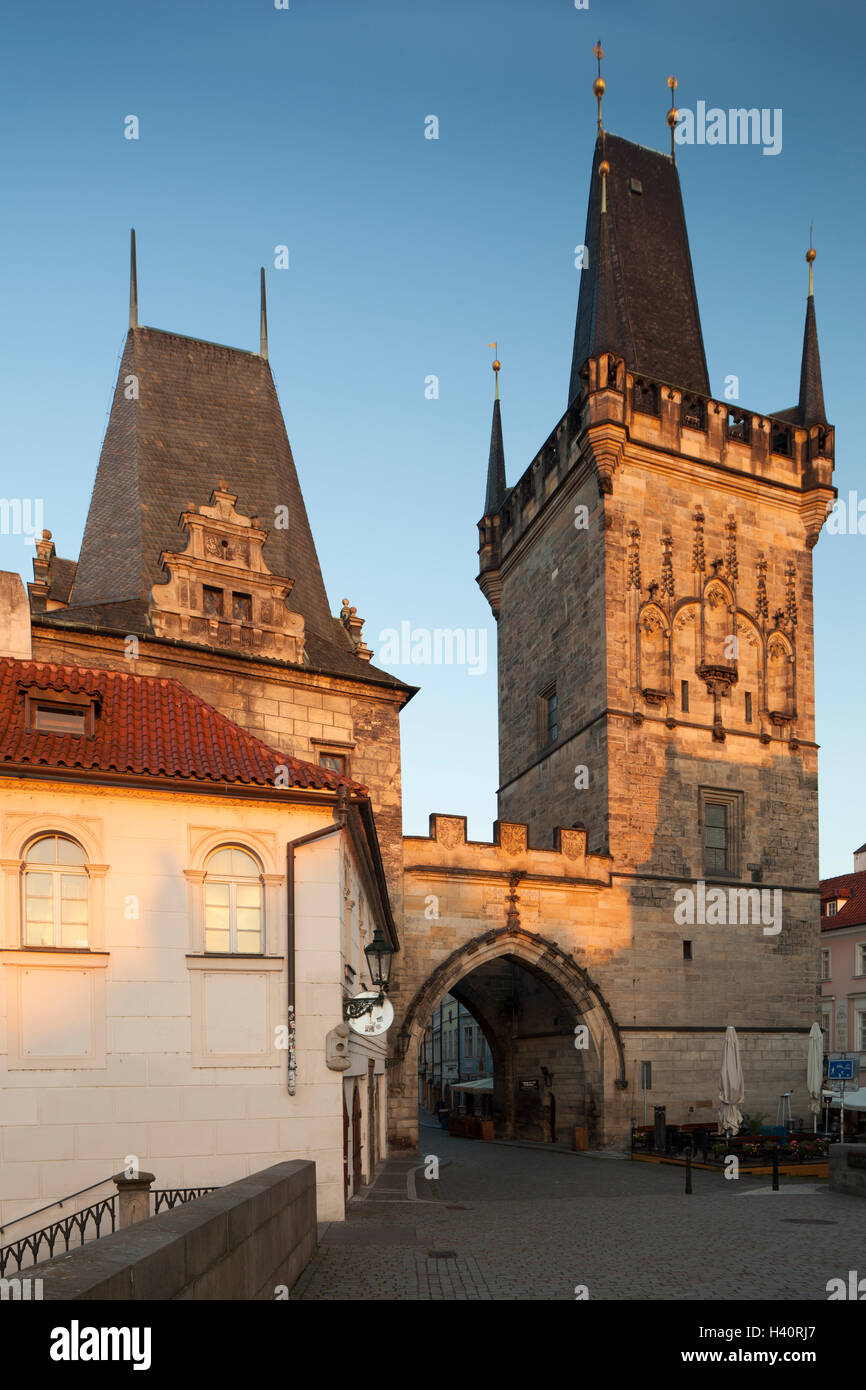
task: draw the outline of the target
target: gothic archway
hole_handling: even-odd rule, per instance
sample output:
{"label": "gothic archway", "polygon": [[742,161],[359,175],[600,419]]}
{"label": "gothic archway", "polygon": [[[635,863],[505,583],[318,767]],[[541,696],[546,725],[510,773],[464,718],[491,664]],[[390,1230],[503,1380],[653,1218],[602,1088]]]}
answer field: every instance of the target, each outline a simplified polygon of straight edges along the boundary
{"label": "gothic archway", "polygon": [[392,1053],[389,1063],[390,1125],[389,1142],[396,1148],[413,1148],[417,1143],[417,1125],[415,1060],[427,1020],[445,993],[459,994],[463,978],[488,963],[507,957],[542,982],[577,1022],[586,1026],[589,1047],[593,1052],[599,1070],[601,1095],[597,1098],[603,1106],[606,1096],[628,1088],[622,1039],[608,1003],[586,970],[552,941],[517,926],[492,930],[456,949],[429,974],[403,1010],[399,1009],[390,1033]]}

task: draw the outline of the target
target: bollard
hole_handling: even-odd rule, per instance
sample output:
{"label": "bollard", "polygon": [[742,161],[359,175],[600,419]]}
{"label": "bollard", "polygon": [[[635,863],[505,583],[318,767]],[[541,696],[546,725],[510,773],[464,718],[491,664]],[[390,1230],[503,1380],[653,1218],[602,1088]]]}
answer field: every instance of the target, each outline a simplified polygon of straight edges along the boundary
{"label": "bollard", "polygon": [[779,1191],[779,1153],[778,1148],[773,1148],[773,1164],[772,1191]]}
{"label": "bollard", "polygon": [[692,1151],[690,1146],[686,1151],[685,1164],[685,1173],[686,1175],[685,1190],[686,1195],[692,1195]]}

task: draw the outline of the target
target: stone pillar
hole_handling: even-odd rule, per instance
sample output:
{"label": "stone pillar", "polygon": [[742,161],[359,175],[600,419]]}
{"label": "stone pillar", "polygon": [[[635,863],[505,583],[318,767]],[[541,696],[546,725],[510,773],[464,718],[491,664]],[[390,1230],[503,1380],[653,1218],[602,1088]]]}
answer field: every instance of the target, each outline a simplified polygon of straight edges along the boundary
{"label": "stone pillar", "polygon": [[121,1230],[150,1217],[150,1188],[156,1176],[151,1173],[139,1172],[136,1177],[128,1177],[124,1171],[114,1175],[112,1179],[116,1185],[118,1196],[118,1205],[116,1229]]}

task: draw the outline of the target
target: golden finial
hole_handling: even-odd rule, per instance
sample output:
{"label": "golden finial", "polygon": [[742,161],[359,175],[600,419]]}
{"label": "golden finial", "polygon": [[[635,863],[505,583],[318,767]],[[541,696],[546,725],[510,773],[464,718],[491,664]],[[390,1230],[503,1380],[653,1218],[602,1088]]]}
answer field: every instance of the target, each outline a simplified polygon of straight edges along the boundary
{"label": "golden finial", "polygon": [[602,190],[601,213],[605,214],[607,210],[606,203],[606,182],[607,176],[610,171],[610,163],[604,158],[600,163],[599,170],[602,180]]}
{"label": "golden finial", "polygon": [[813,237],[812,235],[813,227],[810,223],[810,247],[806,254],[805,258],[809,265],[809,297],[813,297],[813,264],[816,258],[816,252],[812,244]]}
{"label": "golden finial", "polygon": [[488,344],[488,347],[492,348],[494,352],[494,360],[492,364],[492,369],[495,375],[495,399],[499,400],[498,376],[501,366],[500,362],[496,356],[497,342],[495,341]]}
{"label": "golden finial", "polygon": [[593,91],[597,98],[598,110],[598,134],[602,135],[602,117],[601,113],[602,105],[602,98],[607,86],[601,76],[601,61],[605,55],[599,39],[593,50],[597,60],[598,74],[593,86]]}
{"label": "golden finial", "polygon": [[667,114],[666,121],[670,128],[671,136],[671,160],[675,165],[675,129],[679,119],[679,112],[675,105],[675,101],[674,94],[678,86],[678,81],[673,75],[667,76],[667,85],[670,90],[671,96],[671,103],[670,108]]}

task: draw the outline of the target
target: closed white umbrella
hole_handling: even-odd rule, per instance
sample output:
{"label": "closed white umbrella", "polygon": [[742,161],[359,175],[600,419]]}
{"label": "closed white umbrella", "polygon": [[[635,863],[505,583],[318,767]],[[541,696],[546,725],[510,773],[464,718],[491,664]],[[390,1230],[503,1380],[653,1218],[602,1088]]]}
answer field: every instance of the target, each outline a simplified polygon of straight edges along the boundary
{"label": "closed white umbrella", "polygon": [[726,1030],[720,1071],[719,1116],[719,1130],[731,1137],[739,1131],[742,1121],[742,1115],[739,1107],[744,1098],[744,1083],[738,1041],[735,1029],[729,1025]]}
{"label": "closed white umbrella", "polygon": [[816,1021],[810,1030],[807,1063],[807,1084],[810,1100],[810,1109],[814,1117],[814,1129],[817,1133],[818,1123],[818,1117],[821,1107],[821,1095],[823,1084],[823,1034],[820,1026]]}

